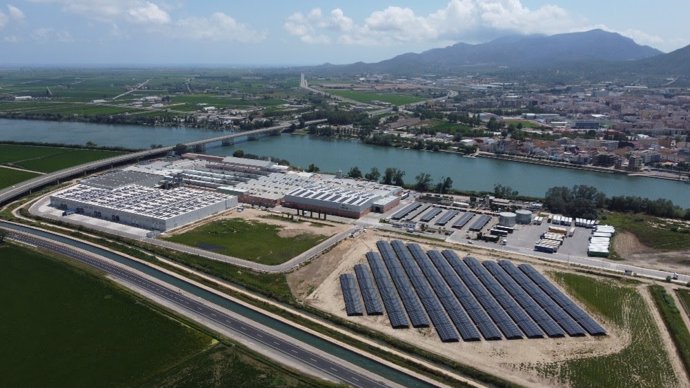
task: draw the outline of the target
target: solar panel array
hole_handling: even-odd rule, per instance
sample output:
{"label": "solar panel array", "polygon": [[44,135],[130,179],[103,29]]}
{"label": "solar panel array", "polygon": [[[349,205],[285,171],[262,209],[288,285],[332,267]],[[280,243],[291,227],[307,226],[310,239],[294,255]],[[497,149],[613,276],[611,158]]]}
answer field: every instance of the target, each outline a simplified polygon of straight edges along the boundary
{"label": "solar panel array", "polygon": [[521,339],[523,336],[521,331],[503,309],[462,260],[459,258],[455,252],[448,250],[441,252],[462,279],[479,302],[507,339]]}
{"label": "solar panel array", "polygon": [[357,279],[367,315],[383,315],[383,306],[379,295],[374,284],[370,270],[365,266],[361,264],[357,264],[354,268],[355,274]]}
{"label": "solar panel array", "polygon": [[385,264],[397,289],[403,304],[407,312],[413,327],[417,328],[429,326],[429,321],[419,300],[412,286],[408,277],[390,243],[383,241],[378,241],[377,246]]}
{"label": "solar panel array", "polygon": [[429,251],[428,256],[441,274],[467,313],[471,318],[482,335],[487,340],[501,340],[501,333],[470,291],[465,285],[441,253],[437,251]]}
{"label": "solar panel array", "polygon": [[595,321],[569,298],[565,295],[542,275],[535,270],[531,265],[526,264],[522,264],[517,267],[523,272],[550,297],[557,303],[573,318],[591,335],[595,336],[600,335],[606,335],[605,329]]}
{"label": "solar panel array", "polygon": [[490,261],[486,261],[482,264],[516,301],[530,316],[541,328],[551,338],[564,337],[565,333],[561,327],[548,315],[544,309],[535,302],[496,262]]}
{"label": "solar panel array", "polygon": [[462,214],[458,220],[452,225],[453,228],[460,229],[466,225],[475,215],[476,214],[471,212],[467,212],[463,214]]}
{"label": "solar panel array", "polygon": [[396,290],[389,275],[386,270],[381,256],[375,252],[368,252],[366,256],[374,278],[383,301],[390,323],[393,328],[409,328],[409,322]]}
{"label": "solar panel array", "polygon": [[491,219],[491,216],[486,215],[482,215],[470,226],[469,230],[472,231],[481,231],[488,223]]}
{"label": "solar panel array", "polygon": [[524,263],[518,266],[507,260],[481,262],[471,256],[461,259],[455,252],[448,250],[441,252],[433,250],[426,252],[417,244],[394,240],[391,242],[377,241],[379,253],[371,252],[365,254],[370,267],[358,263],[354,268],[355,275],[343,274],[340,278],[347,315],[356,315],[381,315],[385,309],[393,328],[429,327],[432,323],[442,342],[468,341],[532,338],[575,336],[606,335],[605,329],[533,267]]}
{"label": "solar panel array", "polygon": [[429,222],[444,210],[440,209],[442,208],[438,208],[434,207],[425,213],[420,219],[421,222]]}
{"label": "solar panel array", "polygon": [[403,218],[409,214],[411,212],[419,208],[423,204],[416,202],[407,206],[394,214],[391,218],[394,220],[399,220]]}
{"label": "solar panel array", "polygon": [[459,338],[453,324],[446,314],[444,309],[436,297],[427,280],[427,279],[417,265],[410,252],[403,242],[396,240],[391,244],[421,301],[442,342],[458,342]]}
{"label": "solar panel array", "polygon": [[583,336],[586,334],[583,328],[576,322],[556,303],[511,262],[504,260],[499,260],[499,265],[554,319],[565,331],[569,336]]}
{"label": "solar panel array", "polygon": [[436,225],[441,226],[445,226],[450,220],[456,216],[459,212],[455,210],[449,210],[440,217],[435,223]]}
{"label": "solar panel array", "polygon": [[470,257],[466,257],[463,261],[467,266],[492,295],[510,317],[528,338],[543,338],[544,334],[540,328],[516,301],[510,295],[501,285],[482,265],[476,258]]}
{"label": "solar panel array", "polygon": [[340,274],[340,282],[343,296],[345,303],[346,308],[346,312],[348,316],[363,315],[363,310],[362,303],[360,299],[357,291],[357,287],[354,276],[351,274]]}
{"label": "solar panel array", "polygon": [[426,254],[418,244],[409,244],[408,248],[426,277],[441,303],[463,339],[466,341],[480,341],[481,337],[479,332],[447,284]]}

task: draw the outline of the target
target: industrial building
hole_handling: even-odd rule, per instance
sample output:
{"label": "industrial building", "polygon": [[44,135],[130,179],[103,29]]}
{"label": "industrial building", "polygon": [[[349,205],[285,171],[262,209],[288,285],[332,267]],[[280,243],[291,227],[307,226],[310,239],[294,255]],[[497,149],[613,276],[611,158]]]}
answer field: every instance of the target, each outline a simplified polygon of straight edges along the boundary
{"label": "industrial building", "polygon": [[340,188],[327,184],[331,181],[294,189],[285,195],[282,202],[284,206],[300,210],[352,218],[359,218],[373,210],[384,212],[391,209],[399,204],[400,198],[394,195],[381,195],[371,191]]}
{"label": "industrial building", "polygon": [[63,210],[156,231],[165,231],[195,222],[206,217],[222,212],[237,205],[237,197],[227,195],[219,193],[187,188],[176,188],[168,190],[158,189],[134,184],[130,184],[113,188],[104,188],[83,184],[82,183],[52,195],[50,199],[50,205]]}

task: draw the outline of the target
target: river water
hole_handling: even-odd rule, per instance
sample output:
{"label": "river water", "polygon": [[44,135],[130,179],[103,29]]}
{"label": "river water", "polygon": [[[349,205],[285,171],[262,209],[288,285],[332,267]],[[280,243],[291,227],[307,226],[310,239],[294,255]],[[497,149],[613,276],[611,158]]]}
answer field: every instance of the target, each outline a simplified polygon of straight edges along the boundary
{"label": "river water", "polygon": [[[399,168],[406,172],[405,181],[411,183],[415,181],[414,177],[421,172],[429,172],[435,180],[445,177],[453,179],[453,187],[460,190],[491,191],[495,184],[509,185],[523,195],[542,196],[549,187],[582,184],[594,186],[609,196],[616,195],[634,195],[653,199],[666,198],[683,207],[690,208],[690,184],[650,178],[576,170],[481,158],[465,158],[455,154],[426,152],[374,146],[352,141],[322,139],[296,135],[284,135],[275,137],[264,137],[256,141],[240,142],[232,146],[222,147],[218,144],[207,148],[206,153],[218,155],[231,155],[237,148],[249,153],[286,159],[296,166],[306,167],[312,162],[323,171],[333,172],[340,170],[346,172],[353,166],[358,166],[364,174],[373,166],[382,171],[387,167]],[[83,144],[89,141],[105,146],[118,146],[132,148],[147,148],[152,144],[171,145],[216,136],[217,132],[199,129],[120,126],[65,122],[53,122],[0,119],[0,140],[31,141],[76,144]]]}

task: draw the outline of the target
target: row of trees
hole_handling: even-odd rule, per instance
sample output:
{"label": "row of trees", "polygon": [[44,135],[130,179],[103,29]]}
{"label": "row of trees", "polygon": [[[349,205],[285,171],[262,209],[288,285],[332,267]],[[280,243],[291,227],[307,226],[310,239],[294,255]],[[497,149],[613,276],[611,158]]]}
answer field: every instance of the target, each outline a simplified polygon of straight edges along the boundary
{"label": "row of trees", "polygon": [[551,211],[573,217],[596,219],[601,209],[605,209],[613,211],[641,213],[659,217],[690,219],[690,209],[683,209],[673,204],[669,199],[650,199],[633,196],[615,196],[608,198],[594,187],[583,185],[576,185],[571,188],[565,187],[552,187],[546,192],[544,205]]}
{"label": "row of trees", "polygon": [[[390,167],[385,169],[382,175],[377,167],[373,167],[364,175],[358,166],[353,166],[345,176],[355,179],[364,179],[370,181],[380,181],[380,183],[399,186],[405,186],[404,178],[405,172],[399,169]],[[431,174],[427,173],[420,173],[415,178],[415,183],[412,187],[416,190],[422,192],[434,191],[441,193],[446,193],[452,190],[453,180],[449,177],[443,177],[434,185]]]}

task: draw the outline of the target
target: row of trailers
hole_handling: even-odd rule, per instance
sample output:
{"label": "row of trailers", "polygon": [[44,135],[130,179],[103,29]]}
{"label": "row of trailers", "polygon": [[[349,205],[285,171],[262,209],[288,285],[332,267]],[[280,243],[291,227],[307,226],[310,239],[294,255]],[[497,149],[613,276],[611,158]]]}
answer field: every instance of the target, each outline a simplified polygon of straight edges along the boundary
{"label": "row of trailers", "polygon": [[511,339],[597,335],[606,335],[606,330],[529,264],[516,265],[506,260],[481,262],[471,257],[460,259],[455,252],[430,250],[426,252],[418,245],[395,240],[377,242],[378,252],[370,252],[366,255],[368,266],[360,263],[354,267],[355,274],[347,273],[341,275],[340,279],[347,315],[387,315],[394,329],[434,327],[443,342],[471,341]]}
{"label": "row of trailers", "polygon": [[[438,227],[446,227],[451,220],[455,219],[451,226],[453,229],[461,229],[478,215],[472,212],[463,212],[456,210],[450,210],[418,202],[414,202],[394,214],[390,219],[396,222],[410,222],[419,217],[419,222],[426,223],[430,223],[435,219],[433,224]],[[480,232],[490,221],[492,216],[486,215],[479,215],[469,227],[469,231]]]}

